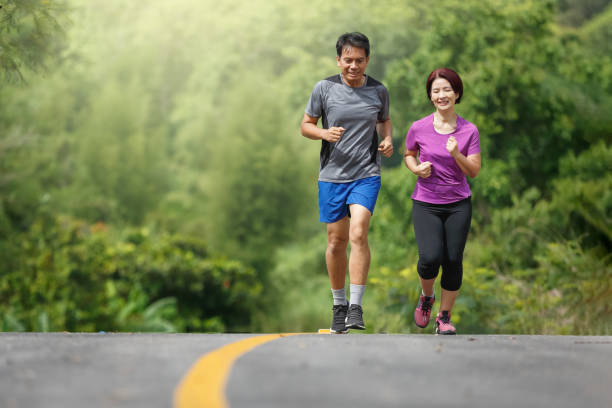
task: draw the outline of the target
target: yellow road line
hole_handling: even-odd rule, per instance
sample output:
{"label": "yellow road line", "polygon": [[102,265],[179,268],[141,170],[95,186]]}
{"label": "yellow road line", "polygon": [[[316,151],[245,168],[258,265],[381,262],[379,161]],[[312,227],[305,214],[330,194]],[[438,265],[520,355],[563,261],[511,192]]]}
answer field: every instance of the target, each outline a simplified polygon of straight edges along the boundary
{"label": "yellow road line", "polygon": [[261,344],[283,337],[307,333],[285,333],[250,337],[224,346],[209,353],[200,358],[191,368],[176,388],[174,395],[174,408],[180,408],[225,408],[229,407],[225,395],[225,388],[230,371],[236,359]]}

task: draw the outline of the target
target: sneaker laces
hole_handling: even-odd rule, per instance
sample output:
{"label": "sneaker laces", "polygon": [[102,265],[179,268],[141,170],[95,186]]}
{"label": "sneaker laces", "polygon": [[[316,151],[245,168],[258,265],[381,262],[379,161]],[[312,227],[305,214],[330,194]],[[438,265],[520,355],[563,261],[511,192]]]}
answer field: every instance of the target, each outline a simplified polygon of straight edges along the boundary
{"label": "sneaker laces", "polygon": [[362,311],[361,307],[355,307],[353,308],[349,308],[348,313],[348,318],[350,319],[354,317],[357,317],[358,319],[362,317]]}
{"label": "sneaker laces", "polygon": [[334,324],[344,324],[346,315],[345,314],[337,313],[340,311],[344,308],[348,308],[347,307],[346,305],[334,305],[333,308],[334,313],[333,314]]}
{"label": "sneaker laces", "polygon": [[430,311],[433,305],[433,302],[428,301],[425,299],[424,299],[421,305],[421,307],[423,314],[425,314]]}
{"label": "sneaker laces", "polygon": [[450,316],[451,315],[442,313],[439,317],[438,317],[441,322],[446,324],[450,324]]}

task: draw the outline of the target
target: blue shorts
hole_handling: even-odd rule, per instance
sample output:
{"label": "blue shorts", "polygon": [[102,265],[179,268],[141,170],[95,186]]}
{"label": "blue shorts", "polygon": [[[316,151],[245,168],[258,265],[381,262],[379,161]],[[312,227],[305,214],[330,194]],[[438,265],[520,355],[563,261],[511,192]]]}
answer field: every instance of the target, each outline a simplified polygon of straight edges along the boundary
{"label": "blue shorts", "polygon": [[345,183],[324,182],[318,181],[319,193],[319,200],[320,222],[331,223],[338,221],[348,215],[350,216],[348,204],[359,204],[366,208],[373,214],[374,209],[379,191],[381,186],[381,180],[380,176],[374,176]]}

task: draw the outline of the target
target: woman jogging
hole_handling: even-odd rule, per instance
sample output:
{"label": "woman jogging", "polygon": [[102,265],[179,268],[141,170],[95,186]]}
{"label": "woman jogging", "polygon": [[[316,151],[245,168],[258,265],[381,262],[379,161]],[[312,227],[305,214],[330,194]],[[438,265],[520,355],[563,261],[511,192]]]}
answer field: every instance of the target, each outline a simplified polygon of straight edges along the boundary
{"label": "woman jogging", "polygon": [[451,312],[462,282],[463,269],[462,262],[464,249],[470,225],[472,211],[471,192],[465,176],[476,177],[481,167],[479,134],[476,126],[456,114],[454,105],[459,103],[463,94],[463,84],[458,74],[449,68],[439,68],[430,73],[426,84],[427,94],[435,109],[434,113],[414,122],[407,133],[404,160],[408,169],[418,176],[415,188],[411,197],[413,201],[413,221],[419,256],[417,267],[422,290],[414,315],[415,324],[422,328],[428,326],[432,307],[435,301],[434,284],[442,265],[440,310],[435,321],[436,334],[455,335],[456,330],[451,321]]}

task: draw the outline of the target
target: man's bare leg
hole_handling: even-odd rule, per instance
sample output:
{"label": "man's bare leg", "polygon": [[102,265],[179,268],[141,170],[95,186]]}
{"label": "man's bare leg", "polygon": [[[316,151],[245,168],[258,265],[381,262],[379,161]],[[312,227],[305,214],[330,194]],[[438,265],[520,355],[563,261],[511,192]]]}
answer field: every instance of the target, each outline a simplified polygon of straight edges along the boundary
{"label": "man's bare leg", "polygon": [[349,236],[351,246],[349,262],[349,267],[350,283],[357,285],[365,285],[367,280],[368,272],[370,264],[370,251],[368,241],[368,232],[371,215],[370,211],[366,208],[358,204],[351,204],[350,207],[351,214]]}
{"label": "man's bare leg", "polygon": [[347,260],[347,256],[346,252],[349,239],[349,218],[345,217],[337,222],[327,224],[328,245],[326,251],[326,263],[332,289],[337,290],[345,287]]}
{"label": "man's bare leg", "polygon": [[361,300],[365,290],[370,262],[370,251],[368,243],[368,231],[371,214],[368,209],[358,204],[350,204],[351,216],[349,234],[349,239],[351,246],[349,261],[350,289],[350,304],[347,316],[346,327],[350,329],[365,329],[362,314]]}
{"label": "man's bare leg", "polygon": [[331,333],[346,333],[348,330],[345,325],[345,321],[347,316],[348,306],[346,302],[346,296],[345,285],[347,261],[347,256],[346,251],[349,238],[349,217],[345,217],[337,222],[327,224],[328,244],[326,251],[326,262],[334,301],[332,321],[330,329]]}

